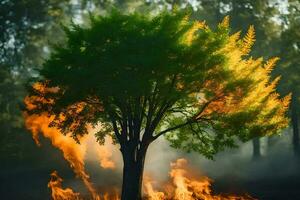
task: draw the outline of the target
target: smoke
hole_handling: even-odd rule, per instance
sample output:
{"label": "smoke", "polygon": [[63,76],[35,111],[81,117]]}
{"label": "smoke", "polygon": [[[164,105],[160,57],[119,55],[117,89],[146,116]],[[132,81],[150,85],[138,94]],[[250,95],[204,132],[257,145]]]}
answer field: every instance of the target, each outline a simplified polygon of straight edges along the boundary
{"label": "smoke", "polygon": [[193,165],[197,166],[204,170],[204,172],[215,179],[221,179],[224,177],[235,177],[242,180],[249,180],[247,181],[269,178],[280,178],[299,173],[298,168],[299,167],[298,162],[293,153],[292,148],[290,130],[285,130],[281,136],[264,137],[260,139],[261,147],[260,149],[262,154],[260,158],[253,158],[253,148],[252,141],[243,144],[239,144],[239,148],[235,149],[228,149],[216,155],[214,161],[205,159],[194,153],[186,155]]}
{"label": "smoke", "polygon": [[95,160],[102,169],[118,170],[122,167],[121,166],[120,160],[122,160],[116,145],[114,145],[111,137],[107,137],[106,136],[104,145],[99,145],[96,140],[95,134],[100,128],[101,130],[101,124],[100,124],[93,128],[90,127],[88,133],[89,131],[88,138],[86,144],[89,148],[87,149],[86,162],[90,163],[91,164],[95,164]]}

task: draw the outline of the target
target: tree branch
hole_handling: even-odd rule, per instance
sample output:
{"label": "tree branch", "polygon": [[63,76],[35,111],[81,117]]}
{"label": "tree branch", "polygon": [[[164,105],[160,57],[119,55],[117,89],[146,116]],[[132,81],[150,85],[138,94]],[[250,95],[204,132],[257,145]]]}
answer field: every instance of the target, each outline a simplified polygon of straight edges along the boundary
{"label": "tree branch", "polygon": [[196,122],[198,121],[194,119],[195,120],[189,120],[184,123],[180,124],[170,128],[166,129],[163,131],[162,131],[154,136],[153,137],[152,139],[154,140],[161,136],[162,135],[166,133],[177,129]]}
{"label": "tree branch", "polygon": [[111,117],[111,121],[113,125],[114,132],[121,146],[123,144],[123,140],[122,136],[119,131],[117,125],[116,120],[112,115]]}
{"label": "tree branch", "polygon": [[200,110],[192,117],[186,121],[187,122],[175,126],[164,130],[159,133],[151,138],[154,140],[161,136],[162,135],[166,133],[177,129],[185,126],[190,124],[198,122],[200,120],[209,120],[211,119],[203,118],[202,119],[201,115],[209,105],[211,103],[216,100],[220,98],[221,97],[216,97],[206,102]]}

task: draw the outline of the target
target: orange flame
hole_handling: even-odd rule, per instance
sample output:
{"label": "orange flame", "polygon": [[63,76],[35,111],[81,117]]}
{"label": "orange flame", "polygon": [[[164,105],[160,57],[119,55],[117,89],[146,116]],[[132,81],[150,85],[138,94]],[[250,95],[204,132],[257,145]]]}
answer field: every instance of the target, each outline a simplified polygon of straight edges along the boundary
{"label": "orange flame", "polygon": [[79,193],[76,193],[71,189],[70,188],[62,189],[62,183],[63,179],[60,177],[58,175],[57,171],[55,171],[51,173],[51,178],[48,184],[48,186],[51,190],[51,196],[53,200],[81,200],[80,195]]}
{"label": "orange flame", "polygon": [[[53,200],[82,200],[85,199],[81,197],[79,193],[74,192],[73,190],[69,188],[63,189],[62,186],[63,179],[58,175],[57,171],[55,171],[51,173],[51,178],[48,184],[48,186],[51,190],[51,196]],[[99,197],[98,200],[120,200],[120,199],[118,194],[116,190],[113,194],[105,193],[101,199],[99,195]]]}
{"label": "orange flame", "polygon": [[153,186],[154,180],[153,182],[149,176],[145,176],[144,179],[143,186],[144,192],[149,200],[160,200],[165,199],[165,194],[163,192],[155,191],[154,187]]}
{"label": "orange flame", "polygon": [[108,193],[107,193],[103,196],[103,200],[120,200],[120,198],[118,194],[116,193],[112,195],[111,195]]}
{"label": "orange flame", "polygon": [[49,127],[50,122],[55,118],[46,114],[38,115],[25,115],[25,123],[26,127],[30,130],[36,143],[40,145],[38,137],[40,132],[44,135],[43,136],[51,140],[52,145],[61,150],[65,159],[69,162],[71,167],[74,171],[78,177],[80,177],[91,194],[94,200],[98,200],[99,198],[93,185],[89,179],[89,175],[87,173],[85,169],[84,162],[84,158],[86,150],[86,146],[85,142],[86,138],[81,138],[81,144],[76,143],[70,136],[61,134],[59,130],[54,127]]}
{"label": "orange flame", "polygon": [[197,179],[187,171],[186,166],[187,168],[187,160],[183,159],[179,159],[175,162],[171,163],[171,170],[169,174],[171,179],[171,183],[163,186],[166,190],[165,194],[154,190],[151,181],[146,178],[144,182],[144,188],[146,196],[150,200],[165,200],[169,199],[178,200],[194,200],[198,199],[205,200],[253,200],[255,199],[247,195],[243,196],[225,195],[216,195],[212,194],[211,188],[211,184],[212,180],[207,177],[201,177]]}

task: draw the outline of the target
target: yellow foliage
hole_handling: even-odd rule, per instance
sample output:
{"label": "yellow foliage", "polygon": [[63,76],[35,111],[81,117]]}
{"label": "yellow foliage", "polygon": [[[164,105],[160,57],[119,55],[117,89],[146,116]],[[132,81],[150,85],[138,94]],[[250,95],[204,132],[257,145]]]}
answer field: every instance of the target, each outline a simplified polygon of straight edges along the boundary
{"label": "yellow foliage", "polygon": [[[229,36],[228,37],[226,45],[219,51],[226,56],[227,60],[225,67],[231,75],[232,79],[221,82],[208,81],[204,87],[209,88],[211,92],[215,94],[214,98],[218,96],[221,98],[214,99],[201,115],[201,117],[208,117],[208,118],[214,114],[221,115],[233,115],[236,113],[251,111],[257,112],[256,116],[252,122],[247,125],[249,127],[258,125],[267,127],[274,126],[278,130],[285,127],[288,123],[288,120],[285,115],[291,98],[290,94],[282,98],[281,99],[276,91],[276,86],[280,79],[280,77],[276,77],[274,80],[270,81],[270,73],[279,59],[278,57],[272,58],[265,62],[262,57],[255,59],[251,57],[247,58],[243,56],[249,54],[255,41],[255,31],[253,26],[250,26],[246,35],[244,38],[240,39],[240,31]],[[249,81],[248,86],[246,87],[237,85],[233,90],[226,91],[226,85],[233,84],[240,81]],[[218,26],[227,27],[229,23],[227,16]],[[265,135],[273,134],[274,132],[266,129]]]}
{"label": "yellow foliage", "polygon": [[207,28],[206,23],[205,25],[205,21],[196,21],[193,25],[191,29],[186,33],[184,38],[186,39],[185,43],[189,45],[192,44],[192,43],[196,37],[196,34],[195,34],[198,30]]}
{"label": "yellow foliage", "polygon": [[251,48],[253,45],[255,41],[255,30],[253,25],[251,25],[248,30],[245,37],[243,39],[242,45],[242,49],[243,55],[247,55],[251,50]]}
{"label": "yellow foliage", "polygon": [[229,16],[225,16],[219,25],[219,27],[221,27],[228,28],[229,26],[230,19]]}
{"label": "yellow foliage", "polygon": [[269,72],[271,72],[273,69],[276,63],[280,58],[278,57],[274,57],[270,59],[264,64],[264,68]]}

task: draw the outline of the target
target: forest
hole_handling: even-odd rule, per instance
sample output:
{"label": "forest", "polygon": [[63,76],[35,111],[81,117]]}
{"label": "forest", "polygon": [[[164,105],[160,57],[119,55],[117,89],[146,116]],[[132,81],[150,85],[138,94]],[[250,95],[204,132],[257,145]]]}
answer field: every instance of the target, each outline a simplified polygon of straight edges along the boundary
{"label": "forest", "polygon": [[136,200],[145,199],[155,200],[232,199],[256,199],[265,200],[300,199],[300,156],[299,135],[300,89],[300,0],[90,0],[0,0],[0,191],[2,200],[79,199]]}

